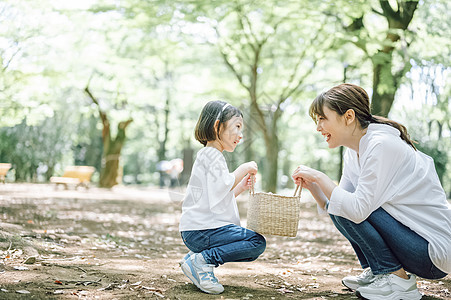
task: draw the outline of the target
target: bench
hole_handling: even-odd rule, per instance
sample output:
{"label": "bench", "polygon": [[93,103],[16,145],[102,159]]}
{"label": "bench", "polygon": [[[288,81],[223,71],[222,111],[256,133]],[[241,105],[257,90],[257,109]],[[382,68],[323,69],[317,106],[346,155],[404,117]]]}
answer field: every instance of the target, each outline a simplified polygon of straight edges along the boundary
{"label": "bench", "polygon": [[0,163],[0,181],[3,183],[5,183],[5,178],[7,173],[11,167],[11,164],[9,163]]}
{"label": "bench", "polygon": [[75,185],[75,188],[78,188],[79,186],[84,187],[88,190],[91,178],[96,168],[89,166],[69,166],[65,168],[63,175],[59,177],[53,175],[50,179],[50,182],[55,183],[57,188],[59,185],[63,185],[67,190],[69,185]]}

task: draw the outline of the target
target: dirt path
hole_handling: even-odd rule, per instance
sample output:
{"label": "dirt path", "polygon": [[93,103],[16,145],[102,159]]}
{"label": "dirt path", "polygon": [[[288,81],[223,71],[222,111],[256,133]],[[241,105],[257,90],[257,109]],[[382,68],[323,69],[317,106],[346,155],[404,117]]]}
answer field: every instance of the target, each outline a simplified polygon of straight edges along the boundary
{"label": "dirt path", "polygon": [[[269,236],[266,251],[257,261],[250,263],[230,263],[216,269],[215,273],[225,288],[225,293],[215,296],[202,293],[181,273],[178,262],[187,251],[178,234],[178,220],[180,216],[180,195],[175,191],[118,187],[110,191],[92,188],[88,191],[57,191],[50,185],[7,184],[0,187],[0,299],[233,299],[358,299],[340,284],[341,278],[349,274],[355,274],[361,271],[350,246],[338,233],[326,216],[319,216],[311,199],[303,199],[299,231],[297,238],[289,238]],[[438,299],[451,299],[451,276],[438,281],[419,280],[419,286],[425,300]],[[241,197],[239,203],[244,226],[247,197]],[[31,264],[24,263],[30,258]]]}

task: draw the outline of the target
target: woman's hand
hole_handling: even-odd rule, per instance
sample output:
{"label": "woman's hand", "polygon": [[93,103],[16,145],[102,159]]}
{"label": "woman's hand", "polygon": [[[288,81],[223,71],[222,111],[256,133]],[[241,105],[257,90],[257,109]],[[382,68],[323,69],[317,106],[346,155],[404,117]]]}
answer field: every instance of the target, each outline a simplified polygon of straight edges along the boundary
{"label": "woman's hand", "polygon": [[323,173],[319,171],[303,165],[300,165],[293,173],[292,177],[295,183],[298,184],[303,183],[303,187],[309,190],[317,201],[319,201],[317,196],[319,188],[329,200],[333,190],[337,186],[328,176]]}
{"label": "woman's hand", "polygon": [[302,182],[303,182],[303,186],[308,189],[311,187],[311,184],[317,181],[320,174],[322,174],[321,172],[303,165],[301,165],[293,172],[292,177],[295,183],[298,185]]}
{"label": "woman's hand", "polygon": [[311,192],[315,185],[315,183],[307,181],[301,179],[297,181],[295,179],[295,184],[299,186],[302,181],[302,188],[304,188],[310,191]]}

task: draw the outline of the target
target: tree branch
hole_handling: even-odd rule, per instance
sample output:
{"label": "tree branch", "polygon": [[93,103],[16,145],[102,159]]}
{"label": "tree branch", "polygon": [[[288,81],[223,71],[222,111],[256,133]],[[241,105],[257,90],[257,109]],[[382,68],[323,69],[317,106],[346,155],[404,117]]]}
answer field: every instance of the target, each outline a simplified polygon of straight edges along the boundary
{"label": "tree branch", "polygon": [[267,128],[266,124],[265,117],[257,102],[253,100],[251,100],[251,105],[256,113],[257,113],[258,120],[256,120],[257,125],[258,125],[263,132],[267,132]]}
{"label": "tree branch", "polygon": [[[300,66],[306,52],[306,48],[305,47],[303,51],[299,56],[299,58],[294,68],[289,80],[288,81],[288,85],[281,91],[280,99],[287,98],[285,96],[285,94],[289,89],[290,83],[293,82],[295,77],[298,72],[299,66]],[[279,106],[280,104],[280,100],[279,101]]]}
{"label": "tree branch", "polygon": [[384,17],[386,16],[381,12],[373,8],[372,7],[372,11],[377,14]]}
{"label": "tree branch", "polygon": [[98,100],[94,97],[90,90],[88,85],[87,84],[84,91],[86,92],[93,102],[93,103],[97,105],[99,113],[100,116],[104,127],[102,133],[103,138],[105,139],[108,134],[109,137],[109,130],[110,124],[107,116],[105,112],[104,113],[100,107]]}
{"label": "tree branch", "polygon": [[403,30],[407,29],[407,28],[411,21],[414,15],[415,10],[416,10],[418,5],[418,1],[413,1],[401,2],[401,4],[398,0],[398,7],[399,5],[402,9],[401,14],[401,19],[402,23],[404,26]]}
{"label": "tree branch", "polygon": [[126,129],[133,120],[131,117],[130,119],[125,121],[121,121],[118,125],[118,129],[121,129],[125,131]]}
{"label": "tree branch", "polygon": [[304,82],[307,77],[312,73],[316,65],[319,60],[320,59],[313,61],[313,66],[301,77],[295,87],[293,87],[285,97],[285,99],[284,101],[296,92],[299,88]]}
{"label": "tree branch", "polygon": [[[245,15],[240,16],[240,14],[238,14],[238,23],[243,31],[244,34],[248,42],[247,44],[251,47],[254,52],[256,51],[255,44],[258,44],[258,40],[256,36],[253,33],[251,25],[248,19]],[[248,33],[244,26],[243,19],[245,20],[248,27]]]}
{"label": "tree branch", "polygon": [[241,86],[242,85],[246,90],[250,91],[250,87],[245,84],[242,76],[230,62],[228,57],[226,53],[220,48],[219,50],[227,66],[232,72],[238,80]]}
{"label": "tree branch", "polygon": [[395,12],[388,1],[386,0],[380,0],[379,2],[381,7],[383,11],[383,15],[388,19],[392,19],[396,20],[399,19],[399,9],[398,7],[398,11]]}
{"label": "tree branch", "polygon": [[18,47],[17,49],[11,56],[3,68],[2,72],[3,71],[5,71],[9,66],[12,61],[16,55],[20,52],[21,48],[22,47]]}

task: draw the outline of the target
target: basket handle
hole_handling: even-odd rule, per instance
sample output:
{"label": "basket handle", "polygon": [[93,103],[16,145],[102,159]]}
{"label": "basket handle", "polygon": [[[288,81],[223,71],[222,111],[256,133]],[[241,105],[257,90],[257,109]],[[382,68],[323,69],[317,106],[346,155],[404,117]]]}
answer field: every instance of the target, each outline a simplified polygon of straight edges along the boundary
{"label": "basket handle", "polygon": [[[293,196],[297,196],[296,195],[298,192],[298,197],[301,197],[301,192],[303,187],[302,186],[302,180],[300,184],[301,185],[297,185]],[[251,186],[250,191],[251,195],[253,195],[255,194],[254,185],[254,175],[251,175]]]}
{"label": "basket handle", "polygon": [[250,192],[252,196],[255,194],[254,187],[254,179],[255,175],[252,175],[250,176],[251,180],[251,185]]}
{"label": "basket handle", "polygon": [[296,195],[299,189],[298,197],[301,197],[301,192],[303,187],[302,180],[300,184],[301,185],[297,185],[293,196],[297,196]]}

